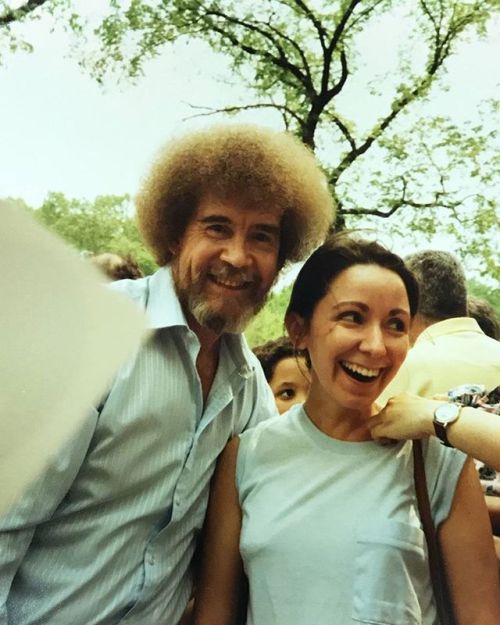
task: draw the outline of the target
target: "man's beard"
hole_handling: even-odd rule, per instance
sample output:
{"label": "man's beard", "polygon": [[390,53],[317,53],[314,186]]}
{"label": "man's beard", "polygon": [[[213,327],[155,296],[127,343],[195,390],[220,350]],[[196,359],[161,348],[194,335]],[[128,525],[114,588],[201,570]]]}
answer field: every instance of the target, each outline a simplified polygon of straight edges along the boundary
{"label": "man's beard", "polygon": [[207,328],[218,335],[225,333],[242,333],[250,321],[262,308],[266,302],[268,293],[263,291],[259,281],[253,275],[249,276],[247,270],[239,270],[225,264],[218,269],[216,274],[219,279],[246,280],[251,282],[244,295],[244,302],[240,292],[236,295],[237,299],[242,301],[241,305],[232,309],[227,303],[231,299],[229,294],[225,304],[214,306],[210,296],[204,293],[204,288],[211,282],[206,272],[200,275],[193,281],[188,282],[180,277],[177,264],[174,260],[172,268],[175,289],[184,311],[190,314],[200,326]]}

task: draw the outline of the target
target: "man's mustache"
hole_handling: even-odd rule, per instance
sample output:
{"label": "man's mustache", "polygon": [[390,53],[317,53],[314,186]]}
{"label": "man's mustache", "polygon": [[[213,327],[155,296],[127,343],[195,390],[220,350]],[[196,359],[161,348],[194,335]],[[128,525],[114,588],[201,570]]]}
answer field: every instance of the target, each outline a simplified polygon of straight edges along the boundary
{"label": "man's mustache", "polygon": [[217,279],[224,280],[232,280],[244,282],[258,283],[258,277],[252,269],[248,268],[240,269],[226,263],[209,268],[207,274]]}

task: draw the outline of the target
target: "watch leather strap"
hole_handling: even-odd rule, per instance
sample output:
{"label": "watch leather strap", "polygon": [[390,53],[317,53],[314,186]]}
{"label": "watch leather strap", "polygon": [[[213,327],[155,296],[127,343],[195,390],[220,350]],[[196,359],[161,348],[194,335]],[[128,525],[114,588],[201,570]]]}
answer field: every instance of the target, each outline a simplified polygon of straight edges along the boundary
{"label": "watch leather strap", "polygon": [[[463,407],[464,406],[456,402],[451,402],[442,406],[441,406],[434,411],[434,415],[433,424],[436,436],[439,438],[442,444],[453,449],[453,445],[449,442],[447,428],[458,420]],[[450,418],[441,420],[438,412],[442,407],[455,409],[455,414]]]}
{"label": "watch leather strap", "polygon": [[449,424],[444,425],[436,421],[433,421],[435,431],[436,435],[440,440],[442,444],[453,449],[453,445],[449,441],[447,433],[447,427]]}

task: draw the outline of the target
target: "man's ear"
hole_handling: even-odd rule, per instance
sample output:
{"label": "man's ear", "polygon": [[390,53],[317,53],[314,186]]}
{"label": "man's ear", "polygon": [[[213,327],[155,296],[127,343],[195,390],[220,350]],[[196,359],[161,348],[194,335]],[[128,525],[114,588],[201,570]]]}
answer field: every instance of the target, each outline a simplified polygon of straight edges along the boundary
{"label": "man's ear", "polygon": [[285,324],[288,333],[293,344],[296,349],[307,349],[306,332],[306,322],[301,316],[294,312],[290,312],[286,317]]}

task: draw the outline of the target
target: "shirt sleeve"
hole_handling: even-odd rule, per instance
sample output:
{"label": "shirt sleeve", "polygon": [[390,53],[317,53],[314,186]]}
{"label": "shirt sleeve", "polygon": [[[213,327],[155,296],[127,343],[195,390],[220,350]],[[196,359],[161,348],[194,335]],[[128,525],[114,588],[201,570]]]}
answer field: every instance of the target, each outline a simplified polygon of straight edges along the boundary
{"label": "shirt sleeve", "polygon": [[8,619],[6,603],[12,582],[25,556],[37,527],[41,523],[49,519],[70,488],[79,470],[87,452],[95,428],[98,412],[92,408],[92,412],[78,431],[50,461],[38,479],[29,486],[27,490],[8,512],[0,518],[0,625],[7,625]]}
{"label": "shirt sleeve", "polygon": [[424,447],[424,453],[426,476],[430,502],[434,523],[436,528],[448,518],[462,470],[467,459],[467,455],[457,449],[444,446],[434,437],[430,437]]}
{"label": "shirt sleeve", "polygon": [[255,399],[252,412],[249,420],[246,425],[245,430],[253,427],[259,423],[271,417],[278,415],[278,411],[273,393],[265,377],[259,362],[254,363]]}

